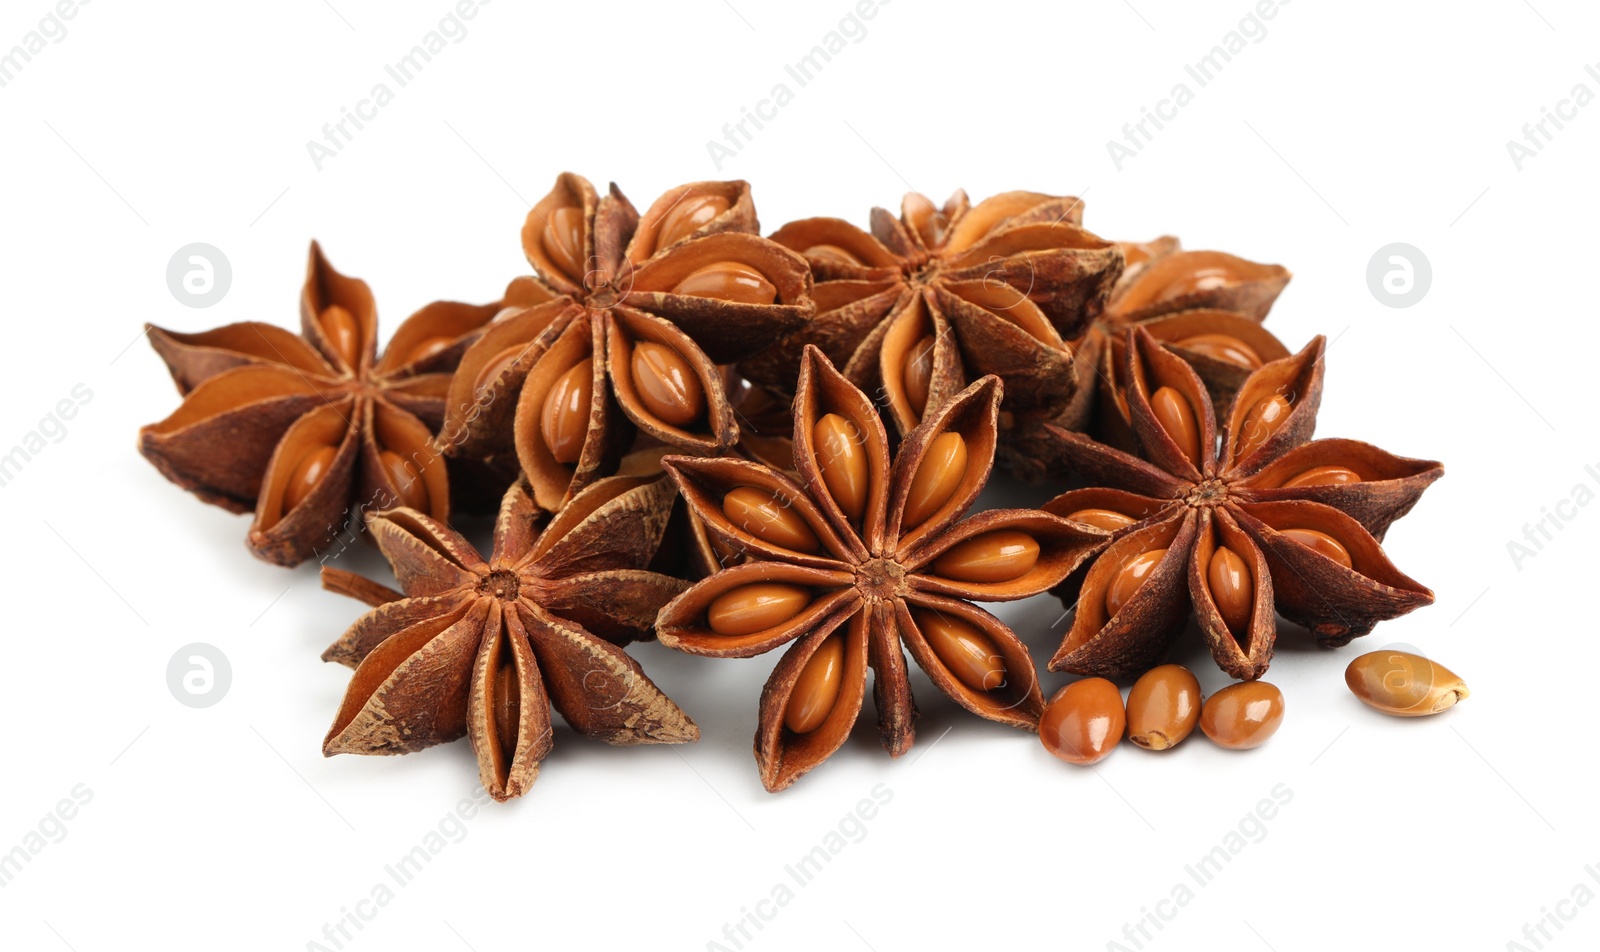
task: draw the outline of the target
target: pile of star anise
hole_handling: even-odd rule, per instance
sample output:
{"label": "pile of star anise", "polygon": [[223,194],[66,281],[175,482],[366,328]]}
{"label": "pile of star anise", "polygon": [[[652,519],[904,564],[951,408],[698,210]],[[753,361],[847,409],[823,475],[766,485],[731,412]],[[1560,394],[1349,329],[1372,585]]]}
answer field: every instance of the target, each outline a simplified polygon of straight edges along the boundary
{"label": "pile of star anise", "polygon": [[[985,718],[1036,731],[1044,703],[1028,641],[974,603],[1056,592],[1076,613],[1049,669],[1130,679],[1161,663],[1191,619],[1228,675],[1254,680],[1268,668],[1281,616],[1337,646],[1433,599],[1391,563],[1379,541],[1443,469],[1348,439],[1311,440],[1323,386],[1324,339],[1292,353],[1260,324],[1291,276],[1286,269],[1211,251],[1181,251],[1175,239],[1119,244],[1083,230],[1078,199],[1011,191],[972,205],[960,191],[941,207],[908,194],[898,215],[874,208],[868,230],[832,217],[792,222],[763,239],[745,182],[694,183],[668,191],[641,214],[622,193],[565,173],[529,214],[520,238],[531,268],[490,305],[433,302],[400,324],[380,354],[374,294],[311,247],[297,335],[273,324],[240,323],[197,334],[148,329],[185,399],[172,416],[141,431],[140,450],[165,476],[209,502],[253,517],[246,543],[258,557],[287,567],[320,557],[324,584],[372,605],[323,655],[355,669],[324,753],[404,753],[469,735],[488,791],[503,800],[525,792],[552,743],[551,707],[575,730],[618,744],[694,741],[699,729],[620,646],[649,636],[689,654],[736,658],[785,649],[762,694],[755,749],[765,787],[781,790],[841,747],[860,716],[869,682],[883,745],[895,756],[912,746],[916,716],[906,653],[956,703]],[[997,458],[1015,477],[1067,490],[1039,510],[971,511]],[[328,564],[352,531],[375,542],[393,566],[398,590]],[[459,514],[497,512],[490,545],[477,548],[453,526]]]}

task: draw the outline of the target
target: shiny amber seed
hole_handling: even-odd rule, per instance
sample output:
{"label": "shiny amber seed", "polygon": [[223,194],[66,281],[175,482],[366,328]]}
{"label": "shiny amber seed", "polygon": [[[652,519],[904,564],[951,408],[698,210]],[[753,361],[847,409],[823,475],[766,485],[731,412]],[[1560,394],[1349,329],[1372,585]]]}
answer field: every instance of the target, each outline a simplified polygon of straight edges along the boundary
{"label": "shiny amber seed", "polygon": [[1260,368],[1263,362],[1258,353],[1250,345],[1239,339],[1230,335],[1219,333],[1206,333],[1192,336],[1175,341],[1174,346],[1223,362],[1232,364],[1245,369],[1254,370]]}
{"label": "shiny amber seed", "polygon": [[792,619],[810,604],[812,596],[806,588],[792,584],[763,582],[749,584],[732,589],[717,597],[708,608],[708,625],[717,634],[733,636],[748,635],[774,627]]}
{"label": "shiny amber seed", "polygon": [[914,413],[920,417],[926,408],[930,390],[933,368],[935,337],[928,334],[916,342],[907,353],[902,379],[906,398]]}
{"label": "shiny amber seed", "polygon": [[955,495],[967,472],[967,454],[966,441],[959,433],[947,432],[935,438],[929,445],[909,488],[901,520],[902,533],[916,528],[936,513]]}
{"label": "shiny amber seed", "polygon": [[813,442],[817,464],[829,494],[851,522],[859,522],[865,511],[869,477],[863,434],[841,414],[827,413],[813,426]]}
{"label": "shiny amber seed", "polygon": [[1364,653],[1352,661],[1344,673],[1347,686],[1363,703],[1387,714],[1410,717],[1430,715],[1446,710],[1471,694],[1462,679],[1445,667],[1419,655],[1390,649]]}
{"label": "shiny amber seed", "polygon": [[786,728],[797,734],[810,733],[821,726],[836,705],[843,681],[845,639],[840,633],[834,633],[825,638],[805,664],[797,678],[786,707],[784,721]]}
{"label": "shiny amber seed", "polygon": [[1353,568],[1353,560],[1345,546],[1326,533],[1317,530],[1301,528],[1280,530],[1280,535],[1315,551],[1322,555],[1335,561],[1347,568]]}
{"label": "shiny amber seed", "polygon": [[723,513],[732,524],[753,536],[776,546],[813,555],[821,550],[820,541],[806,522],[781,495],[754,487],[738,487],[725,494],[722,503]]}
{"label": "shiny amber seed", "polygon": [[1250,568],[1242,557],[1227,547],[1217,547],[1209,561],[1207,572],[1207,582],[1212,599],[1228,628],[1237,636],[1246,632],[1253,612],[1254,586]]}
{"label": "shiny amber seed", "polygon": [[554,210],[548,217],[543,232],[543,245],[546,254],[559,270],[572,280],[579,281],[586,275],[587,268],[583,248],[583,210],[575,205]]}
{"label": "shiny amber seed", "polygon": [[349,368],[354,369],[358,367],[360,355],[361,339],[361,330],[357,319],[344,307],[337,305],[331,305],[322,312],[320,319],[324,333],[330,346]]}
{"label": "shiny amber seed", "polygon": [[547,394],[541,410],[541,433],[545,443],[556,462],[568,465],[575,464],[580,458],[588,430],[592,393],[592,357],[580,362],[564,372]]}
{"label": "shiny amber seed", "polygon": [[1282,426],[1289,416],[1292,403],[1281,395],[1275,394],[1257,403],[1245,416],[1236,443],[1234,459],[1244,460],[1268,441]]}
{"label": "shiny amber seed", "polygon": [[1205,701],[1201,709],[1200,726],[1205,735],[1220,746],[1230,749],[1251,749],[1264,743],[1279,729],[1284,711],[1283,695],[1275,685],[1261,681],[1248,681],[1233,684],[1217,692]]}
{"label": "shiny amber seed", "polygon": [[692,272],[671,290],[671,294],[713,298],[739,304],[770,305],[777,301],[777,289],[759,270],[738,262],[726,261],[712,264]]}
{"label": "shiny amber seed", "polygon": [[729,200],[719,195],[700,195],[686,198],[676,204],[661,220],[657,233],[656,250],[664,249],[687,237],[725,212],[730,208]]}
{"label": "shiny amber seed", "polygon": [[305,453],[298,462],[283,490],[283,511],[286,513],[298,506],[327,473],[337,454],[337,447],[332,445],[322,445],[313,448]]}
{"label": "shiny amber seed", "polygon": [[385,449],[380,451],[379,458],[387,480],[399,494],[399,505],[424,512],[429,512],[430,497],[426,485],[422,479],[420,471],[413,461],[391,450]]}
{"label": "shiny amber seed", "polygon": [[1337,465],[1328,465],[1310,468],[1283,483],[1283,488],[1300,488],[1318,486],[1347,485],[1361,482],[1361,476],[1352,469]]}
{"label": "shiny amber seed", "polygon": [[1006,663],[990,639],[976,627],[962,619],[931,610],[917,609],[913,614],[918,627],[932,652],[944,665],[951,675],[974,692],[984,692],[1003,687],[1007,679]]}
{"label": "shiny amber seed", "polygon": [[1123,702],[1117,686],[1104,678],[1092,677],[1073,682],[1056,693],[1047,704],[1040,721],[1040,739],[1046,749],[1054,756],[1069,763],[1087,765],[1096,763],[1108,756],[1122,738],[1126,722]]}
{"label": "shiny amber seed", "polygon": [[1105,605],[1108,618],[1115,616],[1120,609],[1146,581],[1168,551],[1164,547],[1146,551],[1128,559],[1113,577],[1105,592]]}
{"label": "shiny amber seed", "polygon": [[1064,517],[1069,521],[1085,527],[1113,532],[1132,524],[1138,520],[1119,512],[1101,508],[1088,508],[1074,512]]}
{"label": "shiny amber seed", "polygon": [[414,346],[410,351],[406,359],[405,364],[413,364],[427,359],[445,351],[454,343],[454,338],[436,336],[425,339]]}
{"label": "shiny amber seed", "polygon": [[485,363],[474,381],[474,394],[482,395],[517,359],[529,349],[528,344],[517,344],[506,348]]}
{"label": "shiny amber seed", "polygon": [[631,370],[636,392],[648,411],[659,419],[673,426],[682,427],[696,420],[705,410],[704,388],[688,361],[670,347],[653,341],[640,341],[634,345],[631,360]]}
{"label": "shiny amber seed", "polygon": [[518,739],[520,706],[520,685],[517,678],[514,660],[508,649],[496,669],[493,688],[492,711],[495,734],[502,756],[509,761],[514,757]]}
{"label": "shiny amber seed", "polygon": [[994,530],[962,541],[937,558],[932,565],[933,574],[944,578],[973,583],[1002,583],[1022,577],[1033,569],[1040,555],[1040,543],[1027,533],[1016,530]]}
{"label": "shiny amber seed", "polygon": [[1157,389],[1150,397],[1150,405],[1157,420],[1189,461],[1197,467],[1201,466],[1201,431],[1194,410],[1187,399],[1175,388],[1163,386]]}
{"label": "shiny amber seed", "polygon": [[821,244],[808,247],[804,250],[803,255],[808,258],[820,263],[856,267],[862,267],[866,264],[854,254],[846,249],[838,246],[826,244]]}
{"label": "shiny amber seed", "polygon": [[1201,708],[1200,686],[1193,673],[1181,665],[1167,664],[1151,669],[1136,681],[1127,697],[1126,712],[1129,739],[1135,744],[1148,750],[1164,750],[1175,746],[1192,733],[1199,719]]}

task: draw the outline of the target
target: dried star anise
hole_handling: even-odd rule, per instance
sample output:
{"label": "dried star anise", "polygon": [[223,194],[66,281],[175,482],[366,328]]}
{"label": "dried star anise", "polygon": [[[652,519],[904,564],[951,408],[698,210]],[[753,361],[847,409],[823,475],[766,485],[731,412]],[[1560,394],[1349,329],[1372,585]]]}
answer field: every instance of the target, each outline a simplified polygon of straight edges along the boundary
{"label": "dried star anise", "polygon": [[684,583],[642,569],[655,552],[675,493],[667,480],[615,476],[600,480],[581,493],[540,532],[540,511],[520,481],[506,493],[495,528],[493,555],[485,561],[461,535],[423,513],[403,508],[368,516],[369,529],[394,570],[405,595],[330,566],[323,569],[324,586],[374,604],[323,656],[356,669],[338,714],[324,744],[324,754],[404,754],[468,735],[478,758],[482,785],[498,801],[520,796],[531,785],[551,744],[551,705],[577,731],[618,745],[689,742],[698,739],[697,728],[618,645],[646,635],[661,605],[684,589]]}
{"label": "dried star anise", "polygon": [[528,215],[521,241],[548,300],[491,328],[464,356],[450,392],[450,411],[441,440],[449,454],[482,459],[516,457],[540,507],[553,511],[595,479],[613,471],[638,432],[683,451],[709,455],[725,453],[738,441],[738,430],[718,366],[748,357],[782,335],[802,327],[813,315],[812,279],[803,258],[754,233],[759,226],[746,182],[701,182],[671,189],[641,216],[615,186],[603,197],[585,179],[567,172]]}
{"label": "dried star anise", "polygon": [[185,400],[169,418],[141,429],[138,448],[166,477],[206,501],[237,513],[256,512],[246,543],[257,557],[285,566],[298,564],[334,542],[352,512],[404,504],[446,520],[450,504],[450,484],[444,462],[431,441],[443,419],[450,374],[471,340],[508,304],[527,291],[522,282],[512,282],[505,302],[480,306],[448,302],[431,303],[400,324],[382,357],[377,354],[377,316],[373,294],[365,282],[336,272],[313,241],[301,301],[302,335],[268,324],[243,322],[189,335],[147,326],[152,345],[165,361]]}
{"label": "dried star anise", "polygon": [[1099,314],[1123,265],[1118,247],[1082,229],[1080,200],[1021,191],[999,194],[972,207],[960,190],[940,209],[919,193],[905,196],[899,219],[880,207],[872,210],[870,233],[838,218],[813,218],[790,223],[772,235],[773,240],[805,255],[816,275],[817,318],[803,330],[739,365],[749,378],[781,393],[792,392],[804,345],[818,345],[854,385],[876,396],[900,437],[979,376],[993,373],[1003,379],[1006,412],[1044,412],[1069,401],[1078,383],[1068,339]]}
{"label": "dried star anise", "polygon": [[1125,338],[1127,395],[1139,456],[1129,455],[1078,434],[1050,427],[1056,465],[1084,476],[1094,488],[1069,490],[1044,508],[1103,536],[1097,556],[1059,592],[1070,606],[1076,597],[1075,619],[1049,668],[1112,677],[1136,676],[1161,661],[1192,611],[1219,667],[1236,678],[1255,679],[1266,670],[1274,649],[1277,613],[1312,630],[1323,645],[1340,646],[1384,621],[1433,602],[1432,592],[1396,569],[1379,544],[1389,525],[1412,508],[1423,491],[1444,472],[1440,463],[1397,457],[1367,443],[1340,439],[1310,440],[1322,391],[1324,339],[1319,336],[1297,355],[1266,364],[1244,380],[1219,432],[1209,395],[1195,369],[1137,326]]}
{"label": "dried star anise", "polygon": [[814,346],[806,348],[795,402],[794,465],[799,482],[773,468],[745,460],[668,457],[662,461],[711,534],[752,560],[718,572],[666,605],[657,621],[660,643],[692,654],[747,658],[791,643],[763,689],[755,750],[763,784],[772,792],[786,787],[841,747],[860,713],[870,666],[883,746],[895,757],[910,749],[916,716],[902,644],[939,689],[970,711],[1000,723],[1036,730],[1043,703],[1030,653],[1005,624],[968,600],[1004,601],[1041,593],[1062,580],[1099,541],[1098,534],[1036,510],[993,510],[960,520],[988,480],[995,443],[1002,384],[989,375],[943,403],[906,437],[891,465],[888,437],[873,402],[843,377]]}

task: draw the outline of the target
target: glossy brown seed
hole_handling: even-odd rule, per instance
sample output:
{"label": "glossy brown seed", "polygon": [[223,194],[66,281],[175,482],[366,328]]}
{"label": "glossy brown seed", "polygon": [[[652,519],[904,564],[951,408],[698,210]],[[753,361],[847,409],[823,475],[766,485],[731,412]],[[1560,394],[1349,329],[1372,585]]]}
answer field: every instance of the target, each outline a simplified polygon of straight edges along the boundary
{"label": "glossy brown seed", "polygon": [[859,522],[865,510],[868,486],[868,462],[861,432],[842,415],[831,413],[825,415],[813,426],[813,442],[817,464],[830,495],[851,522]]}
{"label": "glossy brown seed", "polygon": [[1203,702],[1200,718],[1200,726],[1205,735],[1220,746],[1230,749],[1251,749],[1264,743],[1279,729],[1284,713],[1284,698],[1277,687],[1264,681],[1247,681],[1233,684],[1219,691]]}
{"label": "glossy brown seed", "polygon": [[1105,592],[1105,605],[1108,619],[1116,615],[1120,609],[1146,581],[1168,551],[1164,547],[1146,551],[1128,559],[1113,577]]}
{"label": "glossy brown seed", "polygon": [[520,702],[520,688],[513,659],[508,650],[496,669],[493,690],[492,713],[496,738],[503,757],[507,759],[514,757],[518,738]]}
{"label": "glossy brown seed", "polygon": [[996,530],[977,535],[957,544],[935,560],[932,567],[934,574],[944,578],[973,583],[997,583],[1010,581],[1024,576],[1034,568],[1040,555],[1040,543],[1027,533],[1016,530]]}
{"label": "glossy brown seed", "polygon": [[1322,555],[1335,561],[1348,568],[1353,568],[1353,561],[1347,549],[1339,542],[1331,536],[1318,530],[1299,528],[1282,530],[1279,534],[1293,541],[1312,549]]}
{"label": "glossy brown seed", "polygon": [[675,286],[670,293],[677,295],[715,298],[738,304],[771,305],[777,301],[777,289],[759,270],[741,263],[726,261],[712,264],[694,271]]}
{"label": "glossy brown seed", "polygon": [[1187,459],[1197,467],[1201,466],[1201,430],[1192,407],[1179,391],[1171,387],[1160,387],[1150,396],[1150,404],[1157,421],[1178,446]]}
{"label": "glossy brown seed", "polygon": [[681,427],[691,423],[702,414],[705,404],[703,385],[687,361],[670,347],[653,341],[640,341],[634,345],[631,360],[631,371],[637,394],[648,411],[669,425]]}
{"label": "glossy brown seed", "polygon": [[573,205],[555,210],[548,216],[543,233],[543,244],[545,252],[558,269],[573,280],[581,280],[587,270],[583,252],[583,210]]}
{"label": "glossy brown seed", "polygon": [[380,451],[379,458],[388,481],[399,494],[399,505],[425,512],[429,511],[430,499],[427,488],[415,463],[391,450],[385,449]]}
{"label": "glossy brown seed", "polygon": [[933,367],[935,340],[934,336],[928,334],[916,342],[907,353],[903,374],[903,385],[907,400],[915,414],[920,416],[926,408],[930,389]]}
{"label": "glossy brown seed", "polygon": [[1069,521],[1085,527],[1107,531],[1115,531],[1131,524],[1138,520],[1119,512],[1101,508],[1089,508],[1073,512],[1064,518]]}
{"label": "glossy brown seed", "polygon": [[983,692],[997,689],[1005,685],[1007,672],[1004,658],[999,654],[991,640],[976,627],[962,619],[930,610],[919,610],[913,612],[917,626],[933,653],[953,676],[972,691]]}
{"label": "glossy brown seed", "polygon": [[1207,571],[1207,583],[1212,598],[1225,623],[1232,633],[1239,635],[1247,631],[1253,610],[1254,586],[1250,568],[1242,557],[1227,547],[1217,547],[1210,560]]}
{"label": "glossy brown seed", "polygon": [[1285,482],[1282,488],[1301,488],[1314,486],[1347,485],[1361,482],[1361,476],[1353,470],[1340,465],[1328,465],[1310,468]]}
{"label": "glossy brown seed", "polygon": [[843,680],[845,638],[840,633],[834,633],[825,638],[805,664],[797,678],[785,710],[784,724],[792,733],[805,734],[815,730],[824,723],[836,704]]}
{"label": "glossy brown seed", "polygon": [[453,338],[438,336],[425,339],[413,347],[407,357],[405,363],[410,364],[419,362],[443,352],[449,348],[454,342]]}
{"label": "glossy brown seed", "polygon": [[1126,711],[1129,740],[1144,749],[1165,750],[1178,744],[1192,732],[1199,719],[1201,707],[1200,685],[1194,675],[1182,665],[1168,664],[1151,669],[1137,680],[1128,695]]}
{"label": "glossy brown seed", "polygon": [[541,431],[545,444],[556,461],[570,466],[579,460],[588,429],[592,394],[592,358],[580,362],[562,374],[546,395],[541,412]]}
{"label": "glossy brown seed", "polygon": [[1235,459],[1243,460],[1268,441],[1287,419],[1291,408],[1291,402],[1280,394],[1274,394],[1257,403],[1244,418],[1239,435],[1236,441]]}
{"label": "glossy brown seed", "polygon": [[360,356],[361,330],[356,318],[344,307],[337,305],[331,305],[323,311],[320,317],[322,327],[330,346],[349,368],[353,369],[358,366]]}
{"label": "glossy brown seed", "polygon": [[756,633],[788,621],[810,604],[812,595],[806,588],[784,583],[752,583],[729,590],[716,598],[708,608],[708,624],[713,631],[721,635],[740,636]]}
{"label": "glossy brown seed", "polygon": [[1351,691],[1364,703],[1382,712],[1398,716],[1425,716],[1443,711],[1471,695],[1463,680],[1444,666],[1416,654],[1389,649],[1362,654],[1352,661],[1345,671],[1345,680]]}
{"label": "glossy brown seed", "polygon": [[525,344],[517,344],[506,348],[485,363],[474,381],[474,394],[481,394],[524,353],[530,348]]}
{"label": "glossy brown seed", "polygon": [[1175,341],[1174,346],[1217,360],[1252,370],[1260,368],[1263,362],[1256,350],[1243,341],[1230,335],[1218,333],[1207,333],[1192,336]]}
{"label": "glossy brown seed", "polygon": [[914,193],[907,196],[902,208],[907,220],[926,248],[933,249],[942,244],[947,233],[948,221],[940,210],[927,198],[920,194]]}
{"label": "glossy brown seed", "polygon": [[287,513],[298,505],[324,477],[331,466],[337,454],[337,447],[332,445],[321,445],[313,448],[304,454],[297,464],[283,490],[283,511]]}
{"label": "glossy brown seed", "polygon": [[732,524],[753,536],[777,546],[799,552],[814,554],[821,550],[820,541],[805,521],[783,497],[763,489],[752,487],[738,487],[725,494],[722,503],[722,512]]}
{"label": "glossy brown seed", "polygon": [[663,249],[685,238],[728,210],[730,206],[728,199],[718,195],[703,195],[686,198],[675,205],[662,219],[657,233],[656,250]]}
{"label": "glossy brown seed", "polygon": [[1126,721],[1124,706],[1118,687],[1109,680],[1096,677],[1073,682],[1056,693],[1047,704],[1040,721],[1040,738],[1046,750],[1059,759],[1073,764],[1090,765],[1098,762],[1110,754],[1122,738]]}
{"label": "glossy brown seed", "polygon": [[822,263],[858,267],[864,266],[864,262],[851,252],[841,247],[827,244],[819,244],[807,248],[803,253],[806,257]]}
{"label": "glossy brown seed", "polygon": [[909,488],[901,521],[903,532],[919,526],[936,513],[954,496],[967,472],[967,450],[965,438],[957,432],[945,432],[931,441]]}

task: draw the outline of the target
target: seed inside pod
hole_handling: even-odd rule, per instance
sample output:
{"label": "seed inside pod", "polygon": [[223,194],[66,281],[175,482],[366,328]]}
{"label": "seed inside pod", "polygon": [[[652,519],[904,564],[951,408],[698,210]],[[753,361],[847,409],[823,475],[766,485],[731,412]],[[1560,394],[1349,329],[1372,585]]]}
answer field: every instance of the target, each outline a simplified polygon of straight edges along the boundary
{"label": "seed inside pod", "polygon": [[851,252],[841,247],[827,244],[821,244],[808,247],[804,250],[803,255],[819,263],[859,267],[864,266],[864,262]]}
{"label": "seed inside pod", "polygon": [[298,506],[318,483],[324,478],[336,457],[338,447],[331,445],[323,445],[314,447],[302,456],[293,471],[283,490],[283,511],[286,513]]}
{"label": "seed inside pod", "polygon": [[588,429],[592,392],[592,358],[586,358],[563,373],[545,397],[541,414],[541,431],[545,444],[557,462],[567,465],[575,464],[580,458]]}
{"label": "seed inside pod", "polygon": [[1227,627],[1236,636],[1247,632],[1253,610],[1254,586],[1250,568],[1242,557],[1227,547],[1218,547],[1210,559],[1207,572],[1208,587],[1212,598]]}
{"label": "seed inside pod", "polygon": [[731,203],[720,195],[702,195],[686,198],[679,202],[662,218],[657,233],[656,250],[664,249],[687,237],[729,209]]}
{"label": "seed inside pod", "polygon": [[926,248],[933,249],[943,243],[947,233],[948,223],[942,212],[927,198],[920,194],[914,193],[906,197],[903,208],[907,220]]}
{"label": "seed inside pod", "polygon": [[1245,459],[1268,441],[1287,420],[1291,407],[1290,401],[1281,395],[1275,394],[1257,403],[1244,417],[1236,443],[1234,458],[1238,460]]}
{"label": "seed inside pod", "polygon": [[802,553],[813,554],[821,550],[820,541],[805,521],[782,496],[757,487],[738,487],[725,494],[721,509],[730,522],[749,534],[774,545]]}
{"label": "seed inside pod", "polygon": [[1005,686],[1007,673],[1005,661],[989,638],[973,625],[960,618],[930,610],[917,609],[913,613],[916,623],[932,651],[956,679],[974,692],[985,692]]}
{"label": "seed inside pod", "polygon": [[1129,738],[1134,744],[1149,750],[1165,750],[1177,745],[1193,731],[1199,719],[1201,707],[1200,685],[1194,675],[1181,665],[1167,664],[1151,669],[1138,679],[1130,691],[1126,707]]}
{"label": "seed inside pod", "polygon": [[360,356],[361,330],[356,318],[344,307],[337,305],[331,305],[322,312],[320,317],[321,325],[330,346],[349,368],[353,369],[357,368]]}
{"label": "seed inside pod", "polygon": [[1362,482],[1360,475],[1353,470],[1340,465],[1328,465],[1310,468],[1283,483],[1283,488],[1299,488],[1315,486],[1346,485]]}
{"label": "seed inside pod", "polygon": [[784,721],[786,728],[797,734],[807,734],[822,726],[837,702],[843,680],[845,638],[840,634],[834,633],[825,638],[805,664],[797,678],[786,707]]}
{"label": "seed inside pod", "polygon": [[703,386],[687,360],[670,347],[653,341],[639,341],[634,345],[631,360],[631,369],[636,391],[641,401],[653,415],[672,426],[683,427],[702,415],[705,405]]}
{"label": "seed inside pod", "polygon": [[504,349],[484,364],[474,381],[474,393],[480,395],[484,393],[519,357],[529,349],[527,344],[517,344]]}
{"label": "seed inside pod", "polygon": [[901,520],[902,533],[919,526],[941,509],[955,494],[967,472],[967,454],[966,441],[959,433],[947,432],[935,438],[929,445],[909,488]]}
{"label": "seed inside pod", "polygon": [[931,335],[926,335],[915,343],[907,352],[902,380],[906,398],[915,414],[920,416],[926,408],[929,395],[933,368],[935,337]]}
{"label": "seed inside pod", "polygon": [[1205,701],[1201,710],[1200,725],[1205,735],[1220,746],[1230,749],[1251,749],[1264,743],[1279,729],[1284,713],[1283,697],[1278,687],[1263,681],[1248,681],[1233,684],[1217,692]]}
{"label": "seed inside pod", "polygon": [[1107,531],[1114,531],[1134,523],[1135,519],[1122,513],[1102,508],[1088,508],[1071,513],[1065,518],[1069,521],[1085,527]]}
{"label": "seed inside pod", "polygon": [[813,441],[817,464],[830,495],[852,522],[859,522],[865,510],[868,485],[868,462],[865,451],[863,434],[841,414],[827,413],[813,426]]}
{"label": "seed inside pod", "polygon": [[974,583],[1001,583],[1019,578],[1034,569],[1040,554],[1039,542],[1026,533],[1016,530],[996,530],[977,535],[957,544],[935,560],[932,567],[934,574],[945,578]]}
{"label": "seed inside pod", "polygon": [[580,280],[587,270],[583,249],[583,210],[575,205],[554,210],[547,218],[542,238],[545,252],[558,269],[573,280]]}
{"label": "seed inside pod", "polygon": [[378,455],[387,480],[399,494],[398,504],[413,509],[424,512],[429,510],[430,497],[426,486],[422,479],[420,471],[413,461],[389,449],[382,449]]}
{"label": "seed inside pod", "polygon": [[413,364],[434,356],[446,350],[454,343],[454,338],[436,336],[427,338],[415,345],[410,351],[405,361],[406,364]]}
{"label": "seed inside pod", "polygon": [[1260,368],[1263,362],[1258,353],[1248,344],[1238,338],[1223,333],[1207,333],[1192,336],[1175,341],[1174,346],[1217,360],[1252,370]]}
{"label": "seed inside pod", "polygon": [[1280,530],[1281,535],[1309,548],[1339,563],[1347,568],[1353,568],[1353,560],[1348,551],[1343,545],[1331,536],[1318,530],[1299,528]]}
{"label": "seed inside pod", "polygon": [[517,748],[520,705],[520,686],[516,674],[515,662],[509,650],[505,650],[495,673],[492,712],[495,734],[502,756],[507,760],[513,759]]}
{"label": "seed inside pod", "polygon": [[1107,679],[1092,677],[1073,682],[1056,693],[1047,704],[1040,721],[1040,739],[1046,749],[1054,756],[1069,763],[1089,766],[1107,757],[1121,740],[1126,722],[1124,706],[1118,687]]}
{"label": "seed inside pod", "polygon": [[724,261],[705,266],[688,275],[670,291],[674,295],[708,297],[739,304],[770,305],[777,301],[777,289],[760,271],[748,265],[732,261]]}
{"label": "seed inside pod", "polygon": [[1189,461],[1197,467],[1201,466],[1201,430],[1194,411],[1188,400],[1175,388],[1162,386],[1150,396],[1150,405],[1157,420]]}
{"label": "seed inside pod", "polygon": [[1115,616],[1120,609],[1146,581],[1168,551],[1164,548],[1145,551],[1128,559],[1113,577],[1105,592],[1105,605],[1108,618]]}
{"label": "seed inside pod", "polygon": [[1389,649],[1365,653],[1354,659],[1346,669],[1345,679],[1350,690],[1364,703],[1382,712],[1398,716],[1424,716],[1444,711],[1469,696],[1470,692],[1461,678],[1443,666],[1417,654]]}
{"label": "seed inside pod", "polygon": [[811,592],[806,588],[792,584],[763,582],[749,584],[732,589],[717,597],[708,608],[708,624],[713,631],[721,635],[739,636],[753,634],[786,622],[798,614],[811,603]]}

